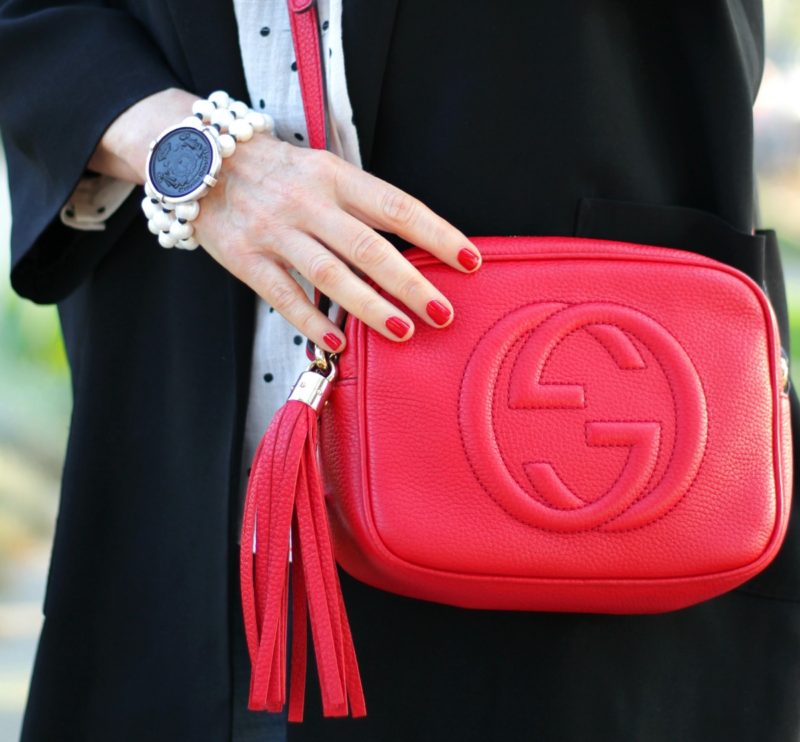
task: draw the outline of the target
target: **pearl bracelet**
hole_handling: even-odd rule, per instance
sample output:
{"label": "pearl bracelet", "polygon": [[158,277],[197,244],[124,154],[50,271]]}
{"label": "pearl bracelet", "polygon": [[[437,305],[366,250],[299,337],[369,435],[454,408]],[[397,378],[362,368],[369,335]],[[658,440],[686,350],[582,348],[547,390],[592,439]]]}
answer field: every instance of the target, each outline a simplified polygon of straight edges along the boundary
{"label": "pearl bracelet", "polygon": [[242,102],[233,99],[223,91],[216,91],[206,99],[196,101],[192,107],[193,116],[188,117],[179,124],[164,131],[151,145],[146,167],[145,196],[140,205],[148,221],[148,229],[157,236],[162,247],[169,248],[196,249],[199,245],[194,235],[194,228],[191,223],[199,216],[199,201],[215,184],[222,160],[234,154],[237,143],[249,141],[257,131],[274,135],[275,126],[272,117],[255,111]]}

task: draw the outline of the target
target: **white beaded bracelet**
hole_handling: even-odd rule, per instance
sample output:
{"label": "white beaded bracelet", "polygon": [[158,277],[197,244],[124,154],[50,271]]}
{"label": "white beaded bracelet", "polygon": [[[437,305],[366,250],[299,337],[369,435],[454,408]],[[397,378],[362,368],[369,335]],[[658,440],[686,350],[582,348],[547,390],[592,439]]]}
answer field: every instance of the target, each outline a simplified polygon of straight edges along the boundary
{"label": "white beaded bracelet", "polygon": [[151,144],[146,166],[145,197],[141,203],[142,209],[148,221],[148,229],[157,236],[161,245],[166,248],[196,249],[199,245],[195,238],[192,223],[199,216],[199,201],[216,183],[221,161],[234,153],[237,143],[249,141],[256,132],[267,132],[274,136],[275,126],[272,117],[255,111],[242,102],[232,99],[225,91],[216,91],[207,98],[196,101],[192,108],[193,115],[165,131]]}

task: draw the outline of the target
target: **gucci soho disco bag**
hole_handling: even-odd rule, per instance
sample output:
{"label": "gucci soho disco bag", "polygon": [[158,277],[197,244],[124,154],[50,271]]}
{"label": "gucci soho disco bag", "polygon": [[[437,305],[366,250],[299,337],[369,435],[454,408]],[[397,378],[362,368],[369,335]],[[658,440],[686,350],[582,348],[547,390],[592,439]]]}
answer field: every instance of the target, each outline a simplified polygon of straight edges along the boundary
{"label": "gucci soho disco bag", "polygon": [[[468,608],[649,614],[682,608],[731,590],[762,570],[776,555],[787,529],[792,483],[787,365],[771,305],[757,284],[735,268],[688,251],[620,242],[570,237],[476,237],[484,264],[475,274],[463,275],[416,246],[403,255],[453,302],[458,319],[444,332],[421,323],[409,343],[395,344],[350,315],[346,320],[347,347],[338,357],[319,351],[264,435],[250,472],[241,542],[242,598],[252,670],[249,708],[276,711],[285,706],[288,581],[292,570],[292,630],[289,719],[302,719],[309,620],[326,715],[366,714],[355,653],[339,586],[335,560],[354,577],[382,590]],[[311,145],[326,146],[314,3],[301,0],[290,4]]]}

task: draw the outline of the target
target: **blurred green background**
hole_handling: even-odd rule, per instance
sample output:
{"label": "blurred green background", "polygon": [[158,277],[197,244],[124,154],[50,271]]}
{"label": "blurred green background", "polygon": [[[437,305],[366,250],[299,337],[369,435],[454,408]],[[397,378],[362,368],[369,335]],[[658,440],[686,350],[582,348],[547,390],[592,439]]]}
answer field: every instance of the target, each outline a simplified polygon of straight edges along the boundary
{"label": "blurred green background", "polygon": [[[41,605],[58,496],[58,485],[66,442],[71,405],[68,372],[54,307],[39,307],[15,297],[8,284],[8,247],[9,212],[4,161],[0,150],[0,742],[16,740],[41,618]],[[781,243],[789,292],[794,361],[800,360],[800,3],[796,0],[766,0],[767,61],[755,112],[756,152],[761,217],[760,224],[777,230]]]}

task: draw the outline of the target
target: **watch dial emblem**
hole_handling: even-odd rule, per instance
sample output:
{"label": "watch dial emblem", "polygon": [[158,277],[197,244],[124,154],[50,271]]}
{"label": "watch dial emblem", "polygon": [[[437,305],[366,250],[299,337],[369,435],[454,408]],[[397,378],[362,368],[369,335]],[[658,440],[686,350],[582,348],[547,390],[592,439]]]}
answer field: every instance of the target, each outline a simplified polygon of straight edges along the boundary
{"label": "watch dial emblem", "polygon": [[204,176],[210,172],[213,157],[212,146],[208,139],[196,129],[185,127],[176,130],[166,135],[157,145],[152,154],[150,164],[150,178],[157,191],[165,196],[175,198],[184,196],[190,193],[202,184]]}

